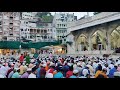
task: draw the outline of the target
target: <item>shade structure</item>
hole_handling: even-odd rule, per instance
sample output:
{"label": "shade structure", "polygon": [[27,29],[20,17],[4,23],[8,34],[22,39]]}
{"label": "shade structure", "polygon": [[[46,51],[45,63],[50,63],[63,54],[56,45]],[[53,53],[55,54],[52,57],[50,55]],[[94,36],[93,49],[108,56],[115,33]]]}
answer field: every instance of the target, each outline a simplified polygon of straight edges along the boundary
{"label": "shade structure", "polygon": [[49,46],[54,45],[52,46],[57,45],[58,45],[62,43],[61,41],[47,42],[33,42],[35,43],[31,42],[27,42],[23,43],[25,42],[13,41],[0,41],[0,49],[19,49],[19,48],[21,44],[21,48],[24,49],[28,49],[32,48],[39,49],[46,46]]}

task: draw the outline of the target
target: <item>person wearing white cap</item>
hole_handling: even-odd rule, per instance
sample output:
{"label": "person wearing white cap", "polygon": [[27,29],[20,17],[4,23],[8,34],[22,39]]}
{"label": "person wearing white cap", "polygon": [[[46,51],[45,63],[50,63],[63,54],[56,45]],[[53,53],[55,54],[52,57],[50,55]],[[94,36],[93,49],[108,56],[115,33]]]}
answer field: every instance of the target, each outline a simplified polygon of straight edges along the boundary
{"label": "person wearing white cap", "polygon": [[114,78],[120,78],[120,72],[114,72]]}
{"label": "person wearing white cap", "polygon": [[114,68],[110,69],[109,74],[109,78],[113,78],[114,76],[114,72],[117,72],[117,65],[114,65]]}
{"label": "person wearing white cap", "polygon": [[37,71],[37,70],[36,66],[32,68],[32,73],[27,77],[30,78],[38,78],[36,77]]}
{"label": "person wearing white cap", "polygon": [[45,66],[46,68],[46,64],[42,64],[42,66],[40,70],[40,78],[45,78],[46,73]]}
{"label": "person wearing white cap", "polygon": [[78,78],[79,71],[77,70],[73,70],[73,75],[69,77],[72,78]]}
{"label": "person wearing white cap", "polygon": [[52,73],[48,73],[45,78],[53,78],[53,74]]}
{"label": "person wearing white cap", "polygon": [[77,70],[79,71],[79,76],[82,70],[82,67],[78,61],[76,69]]}
{"label": "person wearing white cap", "polygon": [[18,60],[17,62],[15,62],[14,68],[18,68],[19,66]]}
{"label": "person wearing white cap", "polygon": [[1,73],[4,77],[6,75],[6,71],[5,64],[4,62],[2,67],[1,65],[0,71],[0,75]]}
{"label": "person wearing white cap", "polygon": [[76,69],[77,67],[76,63],[74,64],[73,65],[73,69]]}
{"label": "person wearing white cap", "polygon": [[90,73],[90,75],[93,75],[94,74],[94,70],[92,66],[91,65],[87,65],[85,66],[89,67]]}
{"label": "person wearing white cap", "polygon": [[19,71],[20,73],[20,69],[19,68],[15,68],[14,73],[12,76],[12,78],[20,78]]}
{"label": "person wearing white cap", "polygon": [[8,75],[11,74],[9,73],[13,71],[14,66],[15,65],[11,63],[9,66],[10,67],[8,71],[7,72],[6,76],[8,79]]}
{"label": "person wearing white cap", "polygon": [[28,77],[30,74],[32,70],[33,69],[29,68],[28,67],[27,72],[25,72],[22,76],[21,74],[21,78],[28,78]]}
{"label": "person wearing white cap", "polygon": [[108,67],[111,69],[115,68],[114,67],[114,65],[111,61],[111,65],[110,63]]}
{"label": "person wearing white cap", "polygon": [[82,72],[83,76],[86,77],[89,73],[87,69],[84,69]]}
{"label": "person wearing white cap", "polygon": [[20,74],[21,76],[24,72],[24,66],[22,64],[20,67]]}

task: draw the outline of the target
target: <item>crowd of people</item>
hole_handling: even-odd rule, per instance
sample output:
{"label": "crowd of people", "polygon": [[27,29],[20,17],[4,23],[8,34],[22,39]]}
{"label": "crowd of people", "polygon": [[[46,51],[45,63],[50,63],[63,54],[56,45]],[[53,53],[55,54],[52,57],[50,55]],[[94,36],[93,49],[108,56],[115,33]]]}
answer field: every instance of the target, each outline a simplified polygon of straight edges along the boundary
{"label": "crowd of people", "polygon": [[10,58],[1,58],[0,61],[0,78],[119,78],[120,76],[120,57],[114,60],[114,59],[107,57],[102,57],[102,58],[95,56],[97,57],[89,56],[79,56],[75,57],[69,56],[63,56],[65,57],[59,56],[55,57],[54,55],[53,57],[51,53],[50,56],[42,57],[38,54],[37,53],[32,56],[34,57],[30,57],[29,54],[23,55],[25,54],[21,54],[19,58],[15,59],[14,57]]}

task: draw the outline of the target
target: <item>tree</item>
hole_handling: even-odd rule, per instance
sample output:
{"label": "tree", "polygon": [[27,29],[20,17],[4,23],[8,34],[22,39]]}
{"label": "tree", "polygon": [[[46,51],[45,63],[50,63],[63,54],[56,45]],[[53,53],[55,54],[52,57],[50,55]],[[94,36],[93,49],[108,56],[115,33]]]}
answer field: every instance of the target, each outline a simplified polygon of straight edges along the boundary
{"label": "tree", "polygon": [[41,26],[41,23],[46,22],[44,23],[48,22],[52,22],[53,20],[53,15],[49,12],[38,12],[36,16],[38,17],[37,26]]}

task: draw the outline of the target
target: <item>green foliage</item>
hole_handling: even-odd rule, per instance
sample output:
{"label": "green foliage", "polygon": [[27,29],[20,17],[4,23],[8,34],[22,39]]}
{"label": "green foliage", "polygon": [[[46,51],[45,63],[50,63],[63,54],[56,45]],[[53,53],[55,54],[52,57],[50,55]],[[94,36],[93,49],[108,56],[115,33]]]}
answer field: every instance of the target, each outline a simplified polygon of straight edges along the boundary
{"label": "green foliage", "polygon": [[51,14],[50,12],[38,12],[37,15],[38,17],[42,18],[42,16],[45,16],[43,15],[47,16],[48,14],[52,15]]}
{"label": "green foliage", "polygon": [[44,15],[43,17],[42,15],[42,21],[45,22],[52,22],[53,18],[53,16],[48,16]]}
{"label": "green foliage", "polygon": [[37,16],[39,17],[39,21],[42,22],[52,22],[53,18],[53,17],[50,12],[38,12]]}

